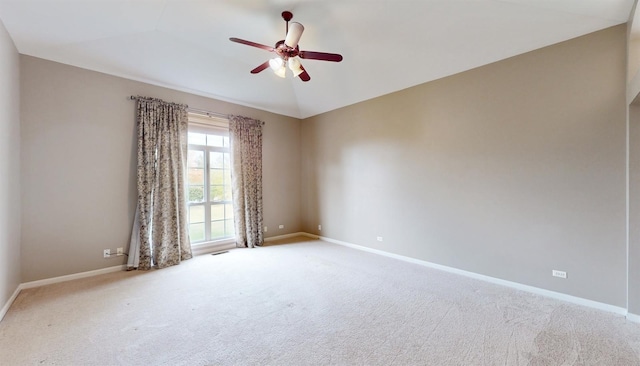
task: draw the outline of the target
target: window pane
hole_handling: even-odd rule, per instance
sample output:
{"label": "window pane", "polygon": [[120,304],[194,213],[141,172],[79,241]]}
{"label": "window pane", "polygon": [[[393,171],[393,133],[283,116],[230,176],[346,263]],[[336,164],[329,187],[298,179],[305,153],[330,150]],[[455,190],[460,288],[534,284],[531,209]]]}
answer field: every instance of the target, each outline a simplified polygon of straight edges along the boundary
{"label": "window pane", "polygon": [[188,135],[188,144],[201,145],[205,145],[206,137],[206,135],[201,133],[193,133],[189,132]]}
{"label": "window pane", "polygon": [[189,185],[189,194],[188,201],[191,202],[203,202],[204,200],[204,186],[201,186]]}
{"label": "window pane", "polygon": [[224,162],[223,157],[224,153],[218,152],[210,152],[210,168],[217,168],[222,169],[224,166]]}
{"label": "window pane", "polygon": [[189,185],[204,185],[204,169],[200,168],[189,168],[188,171],[188,179]]}
{"label": "window pane", "polygon": [[224,220],[225,224],[226,236],[230,236],[234,235],[235,231],[234,228],[234,224],[233,220]]}
{"label": "window pane", "polygon": [[225,218],[224,213],[225,215],[224,209],[225,205],[217,204],[213,204],[211,207],[211,219],[212,221],[217,220],[222,220]]}
{"label": "window pane", "polygon": [[192,224],[198,223],[202,223],[205,221],[204,210],[204,206],[202,205],[198,205],[196,206],[190,206],[189,209],[189,222]]}
{"label": "window pane", "polygon": [[212,202],[216,202],[223,201],[224,199],[224,192],[225,194],[224,186],[220,185],[212,185],[210,191],[210,199]]}
{"label": "window pane", "polygon": [[207,144],[208,146],[223,147],[223,138],[222,136],[214,135],[207,135]]}
{"label": "window pane", "polygon": [[212,221],[211,224],[211,239],[217,239],[221,238],[225,236],[225,232],[224,231],[225,229],[224,220],[222,221]]}
{"label": "window pane", "polygon": [[225,183],[224,180],[224,170],[220,169],[210,169],[210,183],[214,185],[222,185]]}
{"label": "window pane", "polygon": [[201,224],[190,224],[189,226],[189,230],[190,242],[195,242],[204,241],[205,239],[204,232],[205,234],[205,228],[204,223],[199,223]]}
{"label": "window pane", "polygon": [[188,161],[187,166],[191,168],[204,168],[204,153],[203,151],[193,150],[189,150],[188,153]]}
{"label": "window pane", "polygon": [[230,137],[213,129],[209,131],[200,129],[188,132],[188,142],[191,147],[188,152],[187,165],[188,198],[190,203],[189,210],[189,234],[192,242],[203,242],[228,238],[234,236],[233,207],[231,200],[231,166],[229,149],[230,145]]}

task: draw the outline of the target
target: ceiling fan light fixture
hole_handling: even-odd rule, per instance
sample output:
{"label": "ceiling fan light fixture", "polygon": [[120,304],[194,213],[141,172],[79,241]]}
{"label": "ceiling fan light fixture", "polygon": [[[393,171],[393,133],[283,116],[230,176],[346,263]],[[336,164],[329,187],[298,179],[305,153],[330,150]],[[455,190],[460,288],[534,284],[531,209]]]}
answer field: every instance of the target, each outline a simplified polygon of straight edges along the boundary
{"label": "ceiling fan light fixture", "polygon": [[269,66],[273,69],[271,70],[277,71],[283,67],[284,65],[284,61],[282,58],[278,57],[274,58],[269,60]]}
{"label": "ceiling fan light fixture", "polygon": [[286,69],[284,65],[278,69],[273,72],[278,76],[282,78],[285,78],[286,76]]}
{"label": "ceiling fan light fixture", "polygon": [[300,61],[298,57],[291,57],[293,58],[289,58],[288,63],[289,68],[292,72],[294,76],[295,77],[296,77],[304,71],[301,66],[301,65]]}
{"label": "ceiling fan light fixture", "polygon": [[289,23],[289,28],[284,42],[287,47],[294,48],[297,46],[302,34],[304,30],[304,26],[297,22]]}
{"label": "ceiling fan light fixture", "polygon": [[298,77],[302,82],[307,82],[311,79],[307,71],[302,67],[300,59],[339,62],[344,58],[340,54],[300,50],[298,44],[304,29],[302,24],[295,22],[289,23],[294,15],[289,11],[282,11],[282,17],[287,26],[285,40],[278,41],[273,47],[242,39],[233,37],[229,38],[230,41],[262,49],[276,54],[278,57],[266,61],[251,70],[251,74],[257,74],[270,67],[278,77],[286,78],[286,69],[289,68],[292,72],[294,77]]}

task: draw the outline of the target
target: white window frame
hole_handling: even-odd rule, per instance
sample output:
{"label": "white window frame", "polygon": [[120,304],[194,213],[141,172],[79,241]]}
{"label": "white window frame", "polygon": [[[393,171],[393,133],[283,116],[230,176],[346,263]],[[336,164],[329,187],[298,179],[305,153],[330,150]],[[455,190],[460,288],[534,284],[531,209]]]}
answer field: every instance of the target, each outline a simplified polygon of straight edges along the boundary
{"label": "white window frame", "polygon": [[[189,209],[193,206],[204,205],[205,220],[205,241],[190,244],[195,255],[221,250],[227,249],[235,247],[235,238],[231,237],[222,239],[212,240],[206,240],[210,235],[210,209],[206,208],[211,206],[208,201],[210,193],[209,180],[210,169],[208,152],[230,152],[229,148],[223,148],[210,146],[196,145],[188,144],[188,150],[198,150],[203,151],[205,155],[204,180],[204,193],[205,201],[201,203],[196,203],[186,202]],[[222,135],[229,136],[228,131],[229,123],[228,119],[194,113],[189,113],[189,121],[188,132]],[[232,204],[232,202],[224,202],[228,204]]]}

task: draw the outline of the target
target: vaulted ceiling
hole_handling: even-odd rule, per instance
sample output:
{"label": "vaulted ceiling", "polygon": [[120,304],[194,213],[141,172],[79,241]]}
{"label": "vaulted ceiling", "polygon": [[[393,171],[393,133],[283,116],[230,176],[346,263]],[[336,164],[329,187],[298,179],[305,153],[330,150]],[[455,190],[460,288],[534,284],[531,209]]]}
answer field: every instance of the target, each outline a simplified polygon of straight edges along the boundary
{"label": "vaulted ceiling", "polygon": [[[13,39],[20,53],[295,117],[304,118],[467,70],[628,21],[634,0],[255,0],[0,0],[0,18]],[[293,20],[305,26],[299,49],[343,54],[344,60],[340,63],[302,60],[312,80],[305,83],[289,74],[283,80],[268,69],[255,75],[248,72],[275,55],[267,51],[228,41],[232,36],[271,46],[285,37],[285,23],[280,16],[285,9],[293,12]]]}

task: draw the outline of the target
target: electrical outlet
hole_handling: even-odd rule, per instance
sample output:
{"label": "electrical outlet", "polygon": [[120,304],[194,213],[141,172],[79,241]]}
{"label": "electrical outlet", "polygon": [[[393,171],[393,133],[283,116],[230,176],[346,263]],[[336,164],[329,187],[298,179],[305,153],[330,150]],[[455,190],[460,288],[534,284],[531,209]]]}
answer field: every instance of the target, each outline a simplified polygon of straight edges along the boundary
{"label": "electrical outlet", "polygon": [[122,256],[123,254],[123,249],[124,248],[120,247],[118,248],[117,249],[117,254],[115,255],[119,256]]}
{"label": "electrical outlet", "polygon": [[284,227],[284,225],[279,225],[279,229],[283,229]]}
{"label": "electrical outlet", "polygon": [[565,271],[553,270],[552,271],[552,276],[561,278],[566,279],[567,277],[567,273]]}
{"label": "electrical outlet", "polygon": [[110,249],[104,249],[103,252],[103,257],[105,258],[109,258],[111,254],[110,253]]}
{"label": "electrical outlet", "polygon": [[322,225],[318,225],[318,230],[321,231],[322,229]]}
{"label": "electrical outlet", "polygon": [[379,236],[377,237],[377,241],[382,242],[383,241],[383,237]]}
{"label": "electrical outlet", "polygon": [[266,225],[264,228],[264,232],[267,232],[268,231],[268,227]]}

